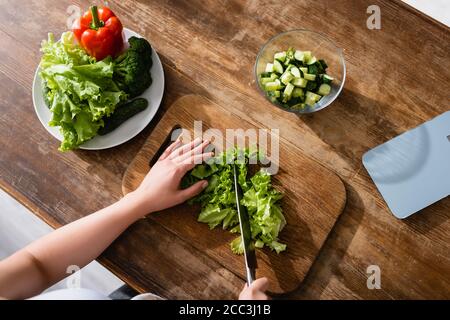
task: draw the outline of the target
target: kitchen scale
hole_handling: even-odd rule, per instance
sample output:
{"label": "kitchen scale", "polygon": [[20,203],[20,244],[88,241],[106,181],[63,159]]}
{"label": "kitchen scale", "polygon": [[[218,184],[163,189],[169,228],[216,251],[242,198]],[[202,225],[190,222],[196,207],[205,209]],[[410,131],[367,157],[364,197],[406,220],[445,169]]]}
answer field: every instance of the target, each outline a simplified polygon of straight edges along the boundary
{"label": "kitchen scale", "polygon": [[363,163],[368,172],[391,211],[398,218],[403,219],[450,195],[450,110],[439,116],[369,151],[363,155]]}

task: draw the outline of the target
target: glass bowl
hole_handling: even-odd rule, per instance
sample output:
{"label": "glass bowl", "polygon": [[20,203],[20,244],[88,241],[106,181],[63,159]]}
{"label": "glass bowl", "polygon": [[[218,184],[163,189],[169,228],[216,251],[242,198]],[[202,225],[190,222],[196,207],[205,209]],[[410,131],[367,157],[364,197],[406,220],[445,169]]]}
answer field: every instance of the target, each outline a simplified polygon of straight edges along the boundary
{"label": "glass bowl", "polygon": [[[337,46],[329,39],[320,33],[304,29],[298,29],[285,32],[272,37],[262,48],[258,54],[256,61],[254,70],[257,84],[261,91],[272,104],[284,110],[295,113],[303,114],[315,112],[323,109],[330,105],[339,95],[343,88],[346,76],[346,68],[342,49]],[[313,106],[306,105],[304,108],[298,109],[287,108],[278,103],[271,100],[261,86],[259,80],[259,75],[265,71],[267,63],[273,62],[275,52],[285,51],[292,46],[295,50],[310,51],[319,59],[325,60],[329,68],[326,71],[328,75],[334,78],[331,85],[331,91],[329,95],[323,97]]]}

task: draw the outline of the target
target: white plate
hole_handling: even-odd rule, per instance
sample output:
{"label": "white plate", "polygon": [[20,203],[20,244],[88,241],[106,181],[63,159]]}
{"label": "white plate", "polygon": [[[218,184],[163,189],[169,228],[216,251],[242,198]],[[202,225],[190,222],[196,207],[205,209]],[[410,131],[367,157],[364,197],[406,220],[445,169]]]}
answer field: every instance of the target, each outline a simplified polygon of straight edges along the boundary
{"label": "white plate", "polygon": [[[79,149],[92,150],[99,150],[114,147],[128,141],[138,134],[148,125],[155,115],[160,105],[164,91],[164,73],[161,61],[153,48],[152,54],[153,64],[151,70],[151,75],[153,80],[151,86],[140,96],[147,99],[149,103],[148,107],[137,115],[128,120],[112,132],[103,136],[97,136],[80,146]],[[32,91],[34,108],[39,119],[48,132],[61,142],[63,138],[58,127],[50,127],[48,124],[51,118],[51,113],[45,103],[43,97],[41,83],[41,79],[39,75],[39,66],[35,74]],[[131,36],[142,37],[134,31],[124,28],[125,37],[128,40]]]}

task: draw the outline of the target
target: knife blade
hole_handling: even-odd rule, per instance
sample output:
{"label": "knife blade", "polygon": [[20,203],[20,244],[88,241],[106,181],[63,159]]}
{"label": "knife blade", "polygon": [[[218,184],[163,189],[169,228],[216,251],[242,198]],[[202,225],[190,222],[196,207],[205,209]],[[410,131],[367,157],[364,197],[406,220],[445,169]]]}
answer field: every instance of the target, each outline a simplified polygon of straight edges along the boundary
{"label": "knife blade", "polygon": [[257,266],[256,256],[254,246],[252,245],[252,241],[250,223],[248,213],[245,207],[241,204],[241,200],[243,196],[242,190],[238,182],[238,170],[237,165],[233,163],[234,184],[238,217],[239,217],[239,221],[241,236],[241,240],[243,244],[244,252],[245,263],[247,278],[247,283],[249,287],[255,279],[255,275]]}

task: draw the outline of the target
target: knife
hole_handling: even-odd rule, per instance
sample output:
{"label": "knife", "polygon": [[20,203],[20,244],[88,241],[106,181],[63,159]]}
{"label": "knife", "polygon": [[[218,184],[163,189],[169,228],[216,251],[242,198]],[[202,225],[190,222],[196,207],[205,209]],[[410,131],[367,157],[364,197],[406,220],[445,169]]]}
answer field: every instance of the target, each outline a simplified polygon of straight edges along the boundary
{"label": "knife", "polygon": [[257,266],[256,256],[254,246],[252,245],[252,241],[250,223],[248,213],[245,207],[241,204],[241,200],[243,196],[242,190],[238,182],[238,170],[237,165],[233,163],[234,182],[237,210],[239,221],[241,237],[241,240],[243,244],[244,250],[245,263],[247,278],[247,283],[249,287],[255,279],[255,274]]}

